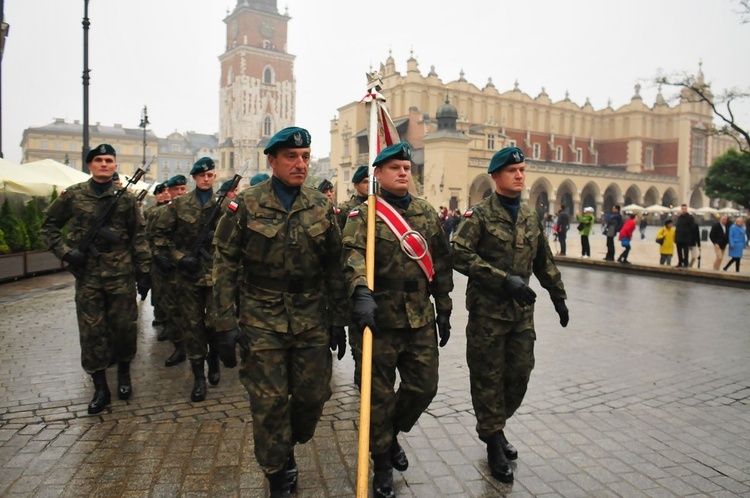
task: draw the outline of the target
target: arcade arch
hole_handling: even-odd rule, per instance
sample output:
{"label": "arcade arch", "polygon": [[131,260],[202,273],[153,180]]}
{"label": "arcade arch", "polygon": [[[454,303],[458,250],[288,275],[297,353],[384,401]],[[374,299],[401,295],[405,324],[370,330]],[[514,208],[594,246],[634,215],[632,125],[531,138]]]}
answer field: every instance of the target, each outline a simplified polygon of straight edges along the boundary
{"label": "arcade arch", "polygon": [[581,192],[581,203],[578,210],[582,212],[584,207],[593,207],[595,210],[595,216],[596,214],[596,210],[599,200],[601,196],[599,188],[597,184],[593,182],[588,182],[584,187]]}
{"label": "arcade arch", "polygon": [[650,187],[647,191],[644,197],[644,201],[643,203],[644,207],[650,206],[659,203],[660,197],[658,190],[654,187]]}
{"label": "arcade arch", "polygon": [[613,206],[617,205],[622,203],[622,193],[619,186],[615,184],[610,184],[604,192],[602,202],[602,208],[604,213],[608,213],[611,212]]}
{"label": "arcade arch", "polygon": [[569,180],[564,180],[557,189],[556,196],[556,212],[564,206],[566,212],[571,216],[574,212],[577,190],[576,186]]}
{"label": "arcade arch", "polygon": [[476,177],[472,183],[469,192],[469,199],[468,206],[473,206],[485,198],[491,195],[495,186],[491,178],[487,173]]}
{"label": "arcade arch", "polygon": [[529,191],[528,198],[528,205],[533,207],[534,210],[542,217],[549,212],[550,206],[550,195],[553,190],[551,183],[545,178],[539,178],[534,183]]}
{"label": "arcade arch", "polygon": [[640,188],[636,185],[631,185],[627,190],[625,194],[623,202],[625,205],[632,204],[639,204],[640,206],[642,200],[642,196]]}
{"label": "arcade arch", "polygon": [[677,197],[676,193],[673,188],[669,187],[665,192],[662,197],[662,205],[668,207],[674,207],[678,205]]}

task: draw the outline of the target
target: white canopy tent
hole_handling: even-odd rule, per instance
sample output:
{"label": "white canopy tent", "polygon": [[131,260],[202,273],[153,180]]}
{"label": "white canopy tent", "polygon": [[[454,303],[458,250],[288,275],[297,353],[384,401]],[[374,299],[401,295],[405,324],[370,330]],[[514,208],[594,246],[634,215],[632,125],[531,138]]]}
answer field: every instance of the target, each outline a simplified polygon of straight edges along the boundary
{"label": "white canopy tent", "polygon": [[624,206],[621,210],[626,213],[629,212],[636,213],[640,213],[644,211],[646,209],[642,206],[637,204],[631,204]]}
{"label": "white canopy tent", "polygon": [[642,209],[646,212],[651,213],[666,213],[671,212],[671,209],[661,205],[655,204]]}
{"label": "white canopy tent", "polygon": [[43,177],[27,170],[23,167],[10,162],[4,159],[0,158],[0,190],[5,193],[14,193],[32,196],[47,196],[52,193],[53,185],[46,182]]}

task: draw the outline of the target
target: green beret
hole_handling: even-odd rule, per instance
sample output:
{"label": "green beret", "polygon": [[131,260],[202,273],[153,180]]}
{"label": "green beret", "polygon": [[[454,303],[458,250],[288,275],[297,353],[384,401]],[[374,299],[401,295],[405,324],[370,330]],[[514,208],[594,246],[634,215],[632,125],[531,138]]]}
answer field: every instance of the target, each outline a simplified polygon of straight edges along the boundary
{"label": "green beret", "polygon": [[352,178],[352,184],[356,184],[368,177],[369,170],[368,166],[364,165],[360,165],[355,172]]}
{"label": "green beret", "polygon": [[155,186],[153,192],[155,195],[158,194],[162,193],[166,187],[166,182],[162,183],[160,183]]}
{"label": "green beret", "polygon": [[253,186],[266,180],[269,179],[269,175],[268,175],[264,173],[258,173],[251,178],[250,182],[250,186]]}
{"label": "green beret", "polygon": [[328,191],[333,189],[334,187],[333,183],[326,179],[322,180],[324,181],[321,181],[317,188],[317,190],[324,193]]}
{"label": "green beret", "polygon": [[112,179],[112,181],[118,181],[119,179],[119,174],[116,172],[114,172]]}
{"label": "green beret", "polygon": [[264,150],[264,154],[268,155],[274,152],[278,149],[287,148],[308,148],[311,144],[311,138],[308,131],[299,127],[289,127],[281,130],[272,137]]}
{"label": "green beret", "polygon": [[233,183],[233,178],[222,183],[221,187],[219,188],[218,192],[228,191],[229,190]]}
{"label": "green beret", "polygon": [[494,154],[490,162],[487,173],[492,173],[501,169],[509,165],[523,163],[524,161],[524,155],[522,150],[517,147],[508,147],[502,149]]}
{"label": "green beret", "polygon": [[380,152],[373,163],[373,166],[378,167],[390,160],[396,159],[397,160],[411,160],[411,148],[407,142],[402,142],[387,147]]}
{"label": "green beret", "polygon": [[181,175],[176,175],[172,177],[166,182],[165,181],[165,186],[168,188],[177,186],[186,185],[187,181],[185,176],[180,174]]}
{"label": "green beret", "polygon": [[114,148],[108,144],[104,143],[99,145],[95,148],[89,151],[86,157],[86,163],[90,163],[95,157],[103,155],[111,155],[116,157],[116,152]]}
{"label": "green beret", "polygon": [[196,162],[190,172],[190,176],[202,173],[215,169],[215,163],[211,158],[207,157],[202,157]]}

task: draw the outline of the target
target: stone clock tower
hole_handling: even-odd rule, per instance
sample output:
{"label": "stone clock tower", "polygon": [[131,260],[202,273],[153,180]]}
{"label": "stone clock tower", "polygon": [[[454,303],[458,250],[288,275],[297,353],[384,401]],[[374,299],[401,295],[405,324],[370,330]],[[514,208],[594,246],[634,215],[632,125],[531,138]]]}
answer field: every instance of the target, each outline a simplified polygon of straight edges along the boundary
{"label": "stone clock tower", "polygon": [[290,19],[287,13],[279,14],[276,0],[238,0],[235,8],[224,20],[227,26],[226,51],[221,57],[219,156],[218,174],[220,179],[229,178],[236,172],[240,173],[246,160],[249,165],[243,184],[254,174],[267,171],[266,159],[262,152],[270,137],[282,128],[293,125],[295,120],[295,83],[293,71],[294,56],[287,52],[287,26]]}

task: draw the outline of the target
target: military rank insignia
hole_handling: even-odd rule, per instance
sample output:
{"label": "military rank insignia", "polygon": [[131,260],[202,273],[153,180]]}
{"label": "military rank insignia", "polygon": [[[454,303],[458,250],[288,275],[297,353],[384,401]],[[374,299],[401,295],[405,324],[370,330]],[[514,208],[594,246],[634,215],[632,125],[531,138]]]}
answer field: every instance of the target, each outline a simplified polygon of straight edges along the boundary
{"label": "military rank insignia", "polygon": [[228,209],[234,212],[237,210],[239,205],[233,199],[228,205]]}

